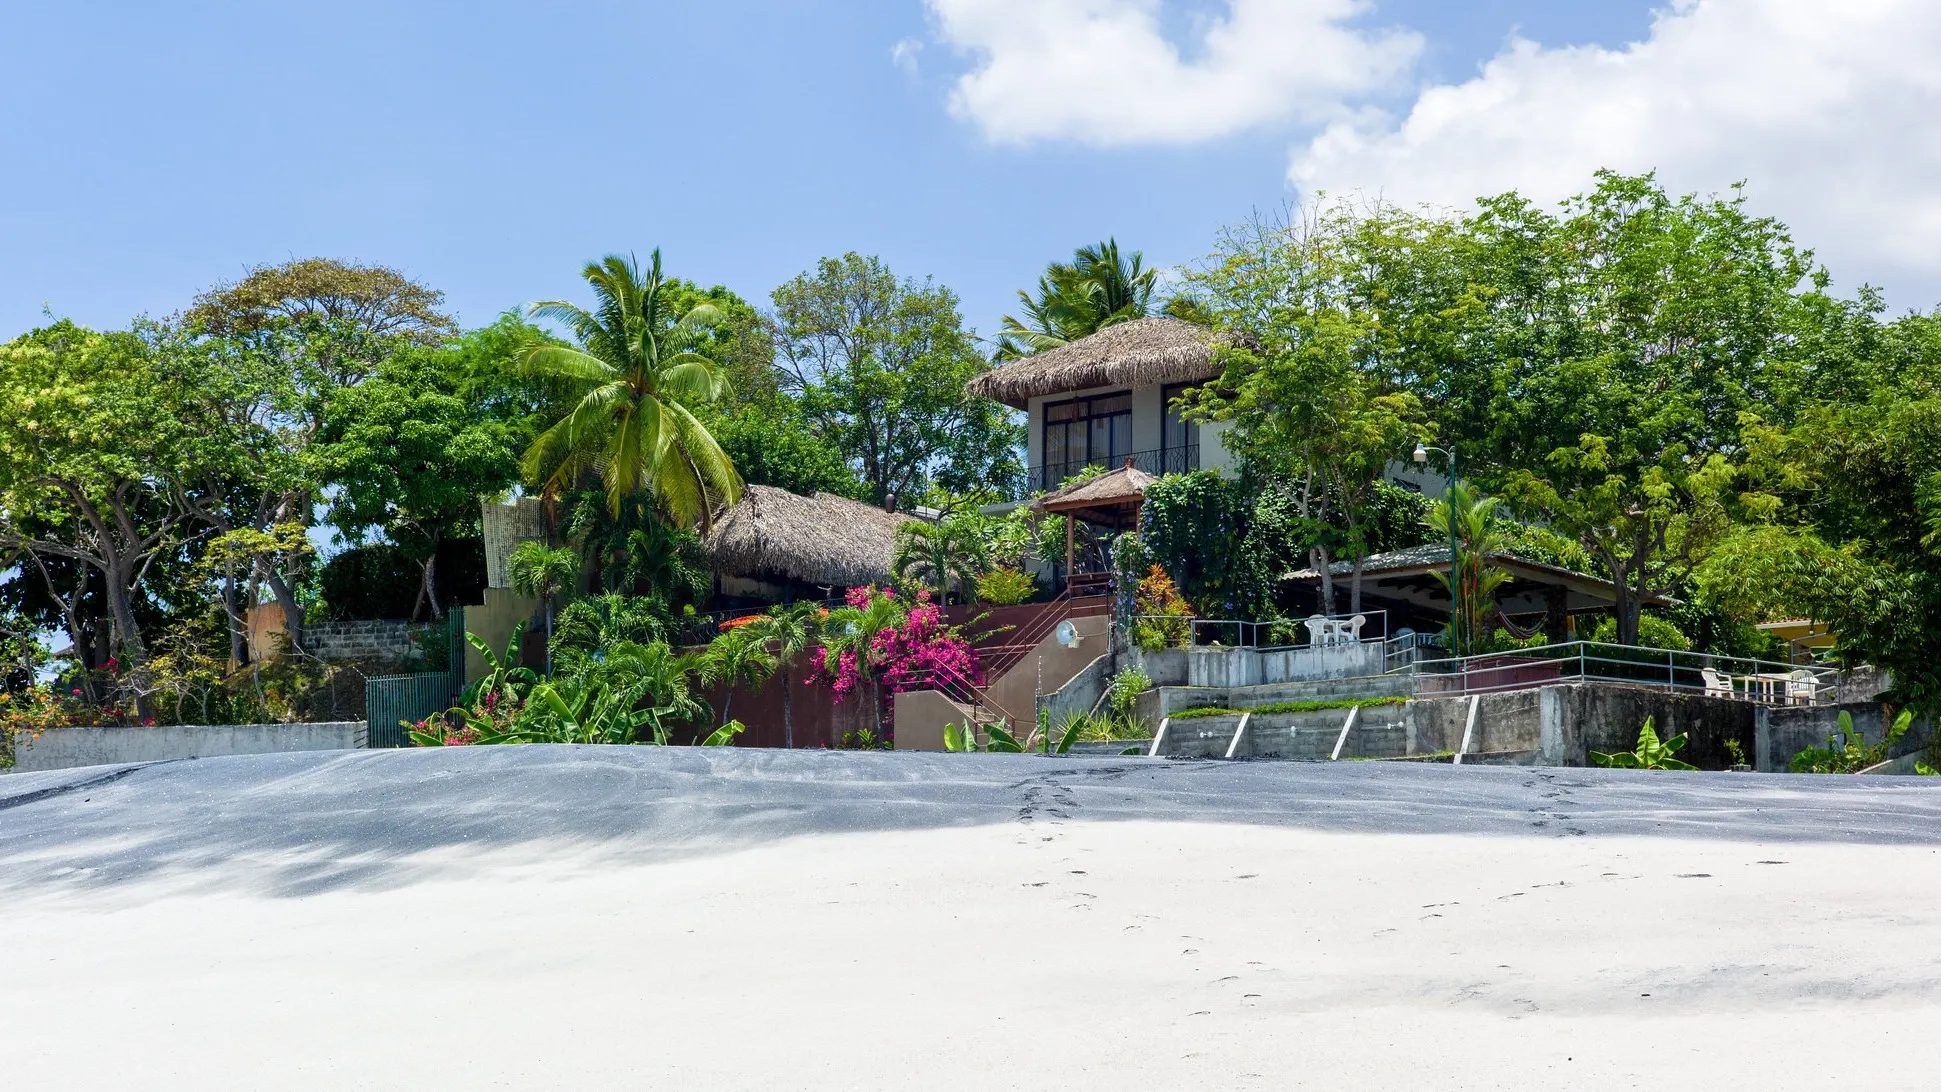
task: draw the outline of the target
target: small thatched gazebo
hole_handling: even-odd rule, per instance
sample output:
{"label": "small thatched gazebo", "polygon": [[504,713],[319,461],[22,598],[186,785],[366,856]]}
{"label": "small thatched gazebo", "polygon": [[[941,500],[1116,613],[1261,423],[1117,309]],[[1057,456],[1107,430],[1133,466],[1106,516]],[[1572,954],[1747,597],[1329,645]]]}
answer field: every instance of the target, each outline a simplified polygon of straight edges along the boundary
{"label": "small thatched gazebo", "polygon": [[1027,409],[1031,398],[1094,388],[1196,382],[1217,376],[1221,369],[1212,356],[1217,336],[1206,327],[1169,317],[1149,317],[1115,324],[1078,340],[1002,366],[974,378],[966,386],[971,394],[995,400],[1018,409]]}
{"label": "small thatched gazebo", "polygon": [[1146,490],[1158,478],[1134,467],[1132,458],[1127,458],[1123,466],[1093,478],[1073,483],[1039,498],[1031,506],[1035,512],[1066,514],[1066,571],[1068,583],[1074,579],[1076,562],[1075,533],[1076,522],[1081,519],[1115,532],[1138,529]]}
{"label": "small thatched gazebo", "polygon": [[911,517],[820,491],[804,497],[776,487],[748,485],[738,503],[721,514],[705,538],[706,549],[727,594],[758,598],[779,598],[791,584],[814,589],[845,588],[890,581],[898,528]]}

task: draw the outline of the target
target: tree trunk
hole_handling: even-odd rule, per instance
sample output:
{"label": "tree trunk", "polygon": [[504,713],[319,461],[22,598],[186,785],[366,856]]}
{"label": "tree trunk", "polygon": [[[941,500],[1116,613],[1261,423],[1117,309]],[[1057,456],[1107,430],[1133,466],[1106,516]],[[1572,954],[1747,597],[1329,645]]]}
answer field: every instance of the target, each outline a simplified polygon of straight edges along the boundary
{"label": "tree trunk", "polygon": [[264,581],[271,589],[273,595],[284,613],[286,634],[291,650],[296,651],[302,649],[303,612],[288,581],[271,565],[263,564]]}
{"label": "tree trunk", "polygon": [[[422,568],[420,599],[429,603],[431,621],[443,620],[444,612],[436,591],[436,552],[439,536],[433,535],[431,550]],[[415,603],[413,612],[415,620],[416,607]]]}
{"label": "tree trunk", "polygon": [[1335,597],[1330,556],[1325,546],[1317,545],[1310,548],[1310,565],[1320,574],[1321,592],[1320,613],[1331,617],[1335,611]]}
{"label": "tree trunk", "polygon": [[781,670],[784,710],[784,722],[785,748],[793,749],[792,724],[792,707],[791,682],[788,670],[785,665]]}
{"label": "tree trunk", "polygon": [[244,620],[238,611],[237,586],[233,571],[226,571],[223,579],[222,596],[230,648],[230,661],[232,668],[239,667],[247,661],[247,636],[244,630]]}

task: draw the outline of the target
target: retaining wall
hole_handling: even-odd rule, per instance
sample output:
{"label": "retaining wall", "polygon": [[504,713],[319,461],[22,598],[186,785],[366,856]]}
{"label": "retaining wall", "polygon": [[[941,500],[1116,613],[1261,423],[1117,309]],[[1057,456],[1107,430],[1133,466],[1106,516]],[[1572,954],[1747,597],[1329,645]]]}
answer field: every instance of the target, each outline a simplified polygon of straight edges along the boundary
{"label": "retaining wall", "polygon": [[1385,647],[1380,641],[1355,644],[1299,648],[1265,652],[1244,648],[1210,648],[1170,649],[1153,652],[1133,651],[1132,665],[1140,667],[1156,685],[1224,688],[1301,681],[1380,675],[1385,669]]}
{"label": "retaining wall", "polygon": [[295,724],[131,727],[79,727],[48,730],[32,743],[18,746],[15,769],[24,772],[100,765],[251,754],[360,748],[366,746],[366,725],[363,721]]}

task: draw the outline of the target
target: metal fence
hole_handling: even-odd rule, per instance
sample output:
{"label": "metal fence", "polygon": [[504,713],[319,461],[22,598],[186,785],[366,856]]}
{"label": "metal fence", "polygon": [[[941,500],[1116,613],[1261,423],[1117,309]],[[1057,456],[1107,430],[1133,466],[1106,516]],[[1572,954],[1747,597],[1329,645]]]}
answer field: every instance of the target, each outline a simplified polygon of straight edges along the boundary
{"label": "metal fence", "polygon": [[1454,658],[1426,645],[1411,645],[1404,664],[1391,655],[1391,671],[1406,671],[1414,676],[1413,691],[1419,697],[1482,693],[1530,688],[1560,682],[1598,682],[1628,684],[1768,705],[1818,706],[1837,701],[1837,668],[1823,665],[1814,666],[1595,642],[1579,641]]}
{"label": "metal fence", "polygon": [[1309,618],[1257,621],[1134,615],[1130,620],[1135,627],[1144,624],[1168,632],[1185,634],[1184,645],[1249,648],[1260,652],[1330,645],[1382,642],[1388,639],[1390,619],[1386,610],[1374,610],[1355,615],[1314,615]]}
{"label": "metal fence", "polygon": [[412,746],[408,726],[450,708],[457,700],[465,685],[466,641],[462,607],[449,611],[450,663],[447,670],[367,678],[366,683],[366,718],[368,746],[372,748],[399,748]]}
{"label": "metal fence", "polygon": [[1185,445],[1176,447],[1127,453],[1111,458],[1079,459],[1047,463],[1029,468],[1029,490],[1036,492],[1047,492],[1059,489],[1065,481],[1092,468],[1107,471],[1119,469],[1129,457],[1135,468],[1157,476],[1195,471],[1199,468],[1199,445]]}

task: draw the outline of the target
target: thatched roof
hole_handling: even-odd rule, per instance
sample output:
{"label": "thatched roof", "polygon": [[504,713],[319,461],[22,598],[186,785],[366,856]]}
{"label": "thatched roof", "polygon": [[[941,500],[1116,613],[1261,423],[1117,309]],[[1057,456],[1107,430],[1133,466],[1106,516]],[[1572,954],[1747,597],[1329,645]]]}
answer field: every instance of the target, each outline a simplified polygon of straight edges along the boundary
{"label": "thatched roof", "polygon": [[728,575],[756,578],[782,576],[810,584],[848,587],[889,581],[897,529],[911,517],[835,495],[820,492],[804,496],[770,486],[748,485],[738,503],[722,514],[704,540],[716,570]]}
{"label": "thatched roof", "polygon": [[1147,487],[1157,480],[1154,476],[1134,467],[1130,458],[1120,468],[1087,480],[1075,483],[1045,495],[1031,505],[1035,510],[1056,512],[1091,507],[1138,504],[1143,501]]}
{"label": "thatched roof", "polygon": [[996,368],[968,382],[968,392],[1025,410],[1031,397],[1059,394],[1099,387],[1189,382],[1210,379],[1222,370],[1213,358],[1214,334],[1207,328],[1169,317],[1152,317],[1115,324],[1081,339]]}

